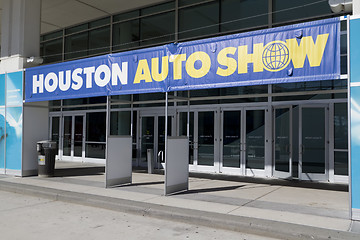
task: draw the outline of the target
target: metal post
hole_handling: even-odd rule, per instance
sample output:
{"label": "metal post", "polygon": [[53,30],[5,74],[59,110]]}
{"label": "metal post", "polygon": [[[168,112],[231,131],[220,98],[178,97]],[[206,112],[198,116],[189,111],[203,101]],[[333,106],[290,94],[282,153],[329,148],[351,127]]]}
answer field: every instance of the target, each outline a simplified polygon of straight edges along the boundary
{"label": "metal post", "polygon": [[110,102],[110,98],[111,97],[107,96],[106,107],[106,149],[105,153],[106,161],[107,163],[108,147],[108,140],[110,124],[109,125],[110,121],[110,115],[109,117],[110,111],[109,112]]}
{"label": "metal post", "polygon": [[187,135],[189,141],[190,139],[190,99],[189,101],[190,95],[190,91],[188,91],[188,99],[187,103],[188,107],[187,118]]}
{"label": "metal post", "polygon": [[346,19],[347,23],[347,79],[347,92],[348,122],[348,160],[349,190],[349,214],[351,220],[352,218],[352,191],[351,170],[351,108],[350,87],[351,82],[350,75],[350,26],[350,17],[348,14]]}
{"label": "metal post", "polygon": [[[168,92],[166,92],[165,95],[165,165],[167,161],[167,144],[168,136],[167,138],[168,134]],[[165,166],[165,170],[166,172],[166,168]]]}
{"label": "metal post", "polygon": [[167,146],[168,136],[167,138],[168,132],[168,92],[166,92],[165,95],[165,144],[164,148],[165,154],[165,182],[164,195],[166,195],[167,189],[166,190],[167,175]]}

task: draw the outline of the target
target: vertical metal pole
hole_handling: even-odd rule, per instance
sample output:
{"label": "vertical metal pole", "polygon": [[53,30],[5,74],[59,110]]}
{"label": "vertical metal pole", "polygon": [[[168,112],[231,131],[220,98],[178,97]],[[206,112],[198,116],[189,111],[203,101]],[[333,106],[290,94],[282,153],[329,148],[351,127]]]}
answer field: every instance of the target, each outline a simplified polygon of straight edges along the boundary
{"label": "vertical metal pole", "polygon": [[167,175],[167,152],[168,130],[168,92],[166,92],[165,95],[165,147],[164,145],[165,149],[165,182],[164,195],[166,195],[167,190],[166,192]]}
{"label": "vertical metal pole", "polygon": [[189,101],[190,95],[190,91],[188,91],[188,99],[187,103],[188,107],[187,118],[187,135],[189,141],[190,133],[190,99]]}
{"label": "vertical metal pole", "polygon": [[347,15],[347,65],[347,79],[348,77],[347,84],[347,100],[348,106],[347,104],[348,110],[348,160],[349,190],[349,216],[351,220],[352,218],[352,191],[351,170],[351,102],[350,89],[351,85],[350,72],[350,24],[350,17],[351,16]]}
{"label": "vertical metal pole", "polygon": [[106,142],[105,161],[105,187],[107,187],[107,180],[108,162],[108,140],[110,124],[110,116],[109,118],[110,110],[109,112],[110,104],[110,100],[109,96],[107,96],[106,107]]}

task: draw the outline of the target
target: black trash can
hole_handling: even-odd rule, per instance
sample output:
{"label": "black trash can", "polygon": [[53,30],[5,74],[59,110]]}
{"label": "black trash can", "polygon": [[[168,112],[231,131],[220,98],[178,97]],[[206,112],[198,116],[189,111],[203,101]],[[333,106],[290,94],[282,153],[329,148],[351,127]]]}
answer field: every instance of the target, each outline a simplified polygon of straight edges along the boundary
{"label": "black trash can", "polygon": [[47,177],[54,176],[55,161],[55,157],[57,153],[57,144],[55,141],[46,140],[37,142],[38,162],[38,175],[40,176]]}

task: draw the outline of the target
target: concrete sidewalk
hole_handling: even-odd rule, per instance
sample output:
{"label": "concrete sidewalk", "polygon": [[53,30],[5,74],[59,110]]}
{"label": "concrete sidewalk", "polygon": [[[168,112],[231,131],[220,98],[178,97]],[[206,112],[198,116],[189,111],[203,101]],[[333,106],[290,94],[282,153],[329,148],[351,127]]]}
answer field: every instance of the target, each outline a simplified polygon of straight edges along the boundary
{"label": "concrete sidewalk", "polygon": [[306,183],[292,181],[260,179],[196,174],[202,177],[189,177],[189,192],[164,197],[164,175],[150,174],[139,171],[133,172],[133,184],[115,188],[105,189],[104,167],[99,165],[75,163],[57,162],[56,177],[50,178],[33,177],[19,178],[0,176],[0,190],[4,190],[75,203],[172,220],[244,232],[282,239],[360,239],[360,234],[356,232],[358,225],[349,220],[349,204],[347,186],[343,185]]}

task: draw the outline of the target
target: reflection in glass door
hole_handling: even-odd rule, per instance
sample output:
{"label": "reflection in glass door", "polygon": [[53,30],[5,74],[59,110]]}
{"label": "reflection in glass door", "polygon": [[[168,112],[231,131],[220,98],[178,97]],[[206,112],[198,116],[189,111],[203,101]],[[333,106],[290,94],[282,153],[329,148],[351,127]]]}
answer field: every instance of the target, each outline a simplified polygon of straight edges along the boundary
{"label": "reflection in glass door", "polygon": [[141,148],[140,165],[142,166],[146,166],[147,160],[147,149],[153,149],[154,151],[154,144],[155,122],[155,117],[153,116],[148,116],[146,117],[142,117],[141,120]]}
{"label": "reflection in glass door", "polygon": [[327,122],[328,116],[327,108],[323,106],[311,106],[307,107],[301,107],[300,116],[300,124],[299,141],[300,145],[299,152],[299,173],[300,179],[307,180],[314,180],[319,181],[328,179],[327,164],[326,160],[327,158],[327,150],[328,134],[327,132],[328,126]]}
{"label": "reflection in glass door", "polygon": [[214,166],[214,124],[215,118],[213,110],[208,112],[198,112],[198,133],[197,135],[198,139],[196,148],[197,152],[197,165],[212,166]]}
{"label": "reflection in glass door", "polygon": [[[153,157],[156,163],[157,162],[157,158],[159,151],[164,151],[165,147],[165,116],[152,115],[154,116],[142,116],[140,120],[141,120],[141,137],[140,135],[141,145],[140,166],[147,167],[147,149],[153,149],[154,153]],[[168,115],[168,136],[171,136],[172,128],[172,121],[173,117]],[[162,158],[161,161],[165,161]],[[161,155],[164,156],[164,153]]]}
{"label": "reflection in glass door", "polygon": [[274,176],[281,178],[292,178],[292,138],[291,134],[292,130],[292,107],[287,107],[285,108],[275,108],[273,111],[273,122],[274,126],[273,133],[273,148],[274,170]]}
{"label": "reflection in glass door", "polygon": [[241,155],[242,151],[241,146],[242,148],[241,131],[241,111],[224,111],[222,116],[223,120],[223,133],[221,141],[222,143],[222,167],[221,171],[226,172],[224,168],[237,168],[237,169],[241,168],[241,160],[242,156]]}
{"label": "reflection in glass door", "polygon": [[71,156],[72,134],[72,116],[64,116],[63,119],[63,142],[62,146],[63,146],[62,152],[62,156]]}
{"label": "reflection in glass door", "polygon": [[[63,131],[62,142],[62,157],[61,155],[62,160],[77,161],[83,161],[85,154],[84,147],[85,119],[84,115],[72,115],[70,116],[63,116],[63,123],[62,127]],[[56,117],[53,117],[52,134],[53,140],[56,140],[56,128],[55,124],[57,120]],[[61,149],[61,146],[58,147]]]}
{"label": "reflection in glass door", "polygon": [[246,125],[245,140],[245,159],[247,171],[246,175],[256,175],[256,170],[265,170],[265,110],[261,109],[262,110],[246,110],[246,120],[245,127]]}
{"label": "reflection in glass door", "polygon": [[[60,151],[60,118],[61,120],[60,116],[55,116],[51,117],[51,136],[50,138],[51,140],[56,142],[57,146],[57,147]],[[58,159],[60,155],[58,153],[56,158]]]}

